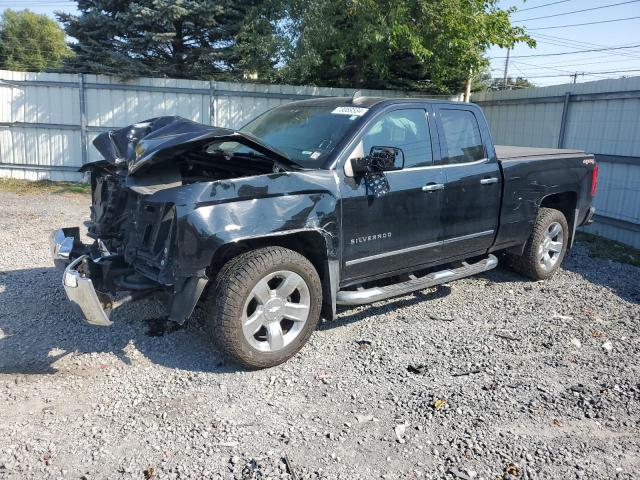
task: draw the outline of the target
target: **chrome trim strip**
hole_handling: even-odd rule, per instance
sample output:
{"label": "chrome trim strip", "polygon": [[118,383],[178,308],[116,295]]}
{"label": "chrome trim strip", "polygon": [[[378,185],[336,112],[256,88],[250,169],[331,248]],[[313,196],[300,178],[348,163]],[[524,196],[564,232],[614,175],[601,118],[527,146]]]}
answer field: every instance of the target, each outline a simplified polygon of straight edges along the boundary
{"label": "chrome trim strip", "polygon": [[445,168],[455,167],[468,166],[476,165],[485,163],[489,162],[489,158],[486,157],[475,161],[469,162],[460,163],[442,164],[436,165]]}
{"label": "chrome trim strip", "polygon": [[416,251],[434,247],[435,246],[442,245],[442,241],[440,241],[427,244],[410,247],[389,252],[382,253],[357,259],[351,260],[345,262],[346,266],[350,266],[358,264],[391,256],[408,253]]}
{"label": "chrome trim strip", "polygon": [[494,230],[489,230],[481,232],[458,237],[454,237],[449,239],[444,240],[444,244],[454,243],[455,242],[462,241],[475,238],[477,237],[490,235],[494,233]]}
{"label": "chrome trim strip", "polygon": [[391,174],[401,172],[427,170],[439,168],[448,168],[455,167],[472,166],[490,162],[489,161],[489,158],[485,157],[485,158],[471,162],[460,163],[446,164],[441,164],[441,163],[418,167],[408,167],[398,170],[383,172],[386,174]]}
{"label": "chrome trim strip", "polygon": [[345,266],[351,266],[369,261],[376,260],[388,257],[412,252],[434,247],[440,245],[447,244],[493,234],[494,230],[485,231],[458,237],[456,237],[437,242],[433,242],[428,244],[420,245],[378,254],[357,259],[345,261]]}

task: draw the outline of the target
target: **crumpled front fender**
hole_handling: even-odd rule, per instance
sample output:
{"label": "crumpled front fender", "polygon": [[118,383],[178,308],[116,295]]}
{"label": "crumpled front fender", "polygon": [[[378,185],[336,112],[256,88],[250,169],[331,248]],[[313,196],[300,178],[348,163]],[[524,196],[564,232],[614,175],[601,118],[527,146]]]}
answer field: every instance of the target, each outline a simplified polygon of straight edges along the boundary
{"label": "crumpled front fender", "polygon": [[253,239],[304,231],[316,231],[326,239],[328,259],[338,259],[340,245],[338,240],[339,224],[339,205],[334,171],[313,171],[308,172],[287,172],[214,182],[205,182],[160,191],[148,197],[148,201],[165,203],[170,202],[175,205],[177,221],[176,235],[173,240],[177,257],[175,264],[177,277],[189,276],[208,268],[218,249],[228,244]]}

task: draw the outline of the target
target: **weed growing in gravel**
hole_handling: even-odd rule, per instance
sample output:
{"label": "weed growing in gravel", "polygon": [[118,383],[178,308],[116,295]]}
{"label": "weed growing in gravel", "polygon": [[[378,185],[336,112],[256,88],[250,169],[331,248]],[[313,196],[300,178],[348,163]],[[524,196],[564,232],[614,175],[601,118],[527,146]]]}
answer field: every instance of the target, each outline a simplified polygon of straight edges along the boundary
{"label": "weed growing in gravel", "polygon": [[55,182],[47,180],[32,181],[12,179],[0,179],[0,190],[20,194],[30,195],[37,194],[65,194],[69,193],[76,194],[91,194],[91,189],[89,183],[59,182]]}
{"label": "weed growing in gravel", "polygon": [[591,257],[602,258],[631,265],[640,266],[640,250],[631,247],[626,245],[591,234],[578,232],[576,238],[578,242],[586,246]]}

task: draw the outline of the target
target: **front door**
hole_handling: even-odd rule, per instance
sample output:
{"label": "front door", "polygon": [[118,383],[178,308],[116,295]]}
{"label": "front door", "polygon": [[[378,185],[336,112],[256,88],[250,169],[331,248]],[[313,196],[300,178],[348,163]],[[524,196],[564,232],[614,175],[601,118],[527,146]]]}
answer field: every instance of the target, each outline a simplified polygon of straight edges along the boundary
{"label": "front door", "polygon": [[441,212],[444,196],[444,176],[442,168],[434,165],[428,111],[426,107],[385,110],[371,119],[351,157],[363,156],[374,146],[398,147],[403,151],[405,162],[403,169],[384,173],[389,185],[389,192],[378,196],[372,195],[365,179],[351,176],[347,165],[344,179],[342,183],[343,281],[365,278],[405,269],[434,261],[441,255],[442,237]]}
{"label": "front door", "polygon": [[444,239],[443,250],[445,259],[456,256],[481,254],[492,245],[498,226],[501,195],[501,173],[495,155],[488,151],[489,138],[483,138],[474,109],[460,105],[447,105],[436,108],[436,115],[440,139],[441,161],[445,174],[445,195],[443,209]]}

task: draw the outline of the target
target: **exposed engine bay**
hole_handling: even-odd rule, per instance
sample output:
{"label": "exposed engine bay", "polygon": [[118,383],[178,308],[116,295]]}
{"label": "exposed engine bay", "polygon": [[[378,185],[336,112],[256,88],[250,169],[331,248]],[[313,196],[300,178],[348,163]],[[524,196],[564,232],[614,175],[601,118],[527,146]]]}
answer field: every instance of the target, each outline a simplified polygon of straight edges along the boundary
{"label": "exposed engine bay", "polygon": [[[156,208],[147,206],[144,212],[139,212],[140,195],[144,196],[162,190],[204,181],[209,182],[287,171],[284,166],[276,163],[272,160],[255,154],[238,152],[230,153],[215,148],[215,144],[190,152],[186,152],[176,158],[172,159],[170,164],[153,165],[148,168],[143,177],[135,178],[128,175],[127,169],[105,161],[87,165],[85,170],[89,170],[92,190],[91,224],[89,228],[89,234],[92,238],[99,239],[110,243],[122,236],[123,223],[132,220],[131,213],[157,213]],[[168,207],[164,207],[159,219],[167,219]],[[116,250],[117,244],[111,244],[109,250]],[[128,231],[128,224],[124,231]]]}
{"label": "exposed engine bay", "polygon": [[[199,277],[180,277],[176,263],[177,210],[188,201],[179,189],[202,182],[214,182],[270,174],[277,174],[300,169],[282,153],[263,144],[256,138],[235,131],[202,125],[179,117],[161,117],[99,135],[93,143],[105,159],[84,165],[81,171],[89,173],[92,192],[92,203],[87,235],[95,241],[87,247],[74,238],[74,257],[88,256],[77,268],[90,276],[103,306],[108,309],[118,292],[156,293],[163,292],[170,295],[169,310],[177,308],[185,311],[174,314],[175,319],[182,320],[190,314],[191,304],[184,308],[180,303],[180,292],[195,293],[206,283],[205,273],[201,272]],[[171,201],[158,201],[154,194],[172,189],[176,192],[169,195]]]}

